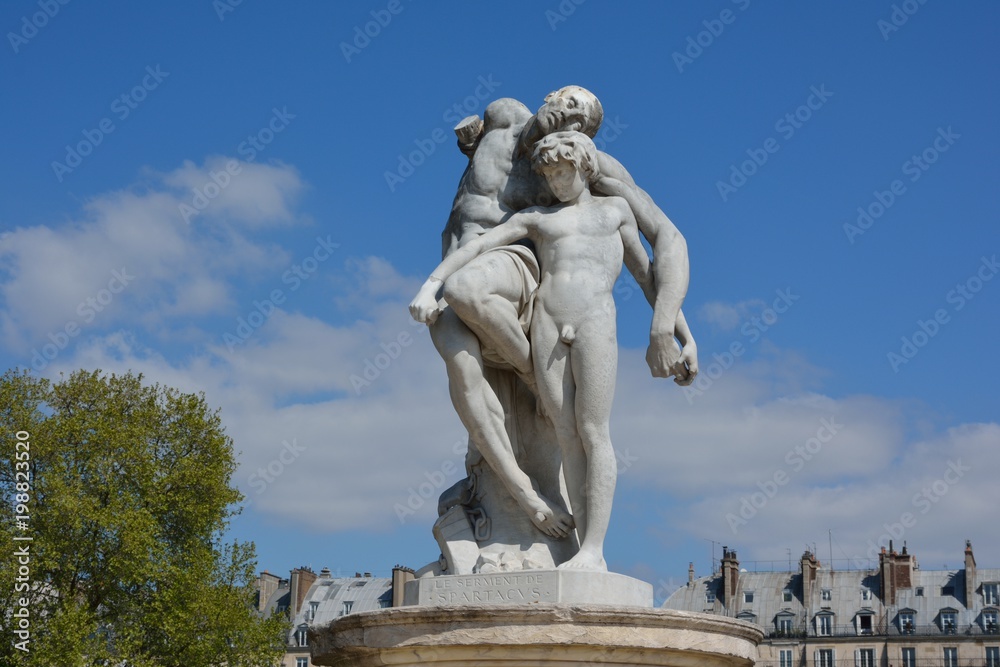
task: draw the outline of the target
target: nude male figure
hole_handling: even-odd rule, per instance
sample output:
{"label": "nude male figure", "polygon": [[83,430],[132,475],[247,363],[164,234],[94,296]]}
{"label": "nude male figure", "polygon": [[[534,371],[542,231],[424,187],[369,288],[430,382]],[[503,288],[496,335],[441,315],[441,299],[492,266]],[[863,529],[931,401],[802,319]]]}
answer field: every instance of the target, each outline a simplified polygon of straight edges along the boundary
{"label": "nude male figure", "polygon": [[612,291],[623,261],[646,292],[653,289],[651,264],[641,243],[634,215],[625,198],[591,196],[587,183],[597,174],[597,150],[590,138],[580,132],[559,132],[548,135],[537,143],[531,160],[561,204],[553,207],[532,207],[521,212],[447,256],[424,285],[410,306],[415,318],[426,322],[438,309],[437,293],[446,279],[483,252],[525,238],[534,242],[543,269],[530,323],[530,339],[538,396],[555,427],[570,503],[581,540],[580,551],[559,568],[607,570],[602,550],[608,527],[617,471],[609,427],[617,365],[616,312]]}
{"label": "nude male figure", "polygon": [[[474,444],[537,528],[551,537],[567,537],[574,519],[535,491],[531,480],[518,466],[504,426],[504,407],[484,376],[484,364],[510,368],[531,382],[532,362],[526,328],[530,316],[531,294],[537,285],[539,269],[531,249],[518,245],[481,255],[450,277],[442,290],[450,307],[430,318],[432,339],[447,366],[451,399]],[[595,134],[604,115],[595,96],[578,87],[568,87],[550,95],[536,117],[514,99],[498,99],[486,108],[483,131],[470,153],[470,163],[461,179],[443,239],[445,256],[508,219],[513,213],[552,198],[541,178],[532,171],[527,151],[544,135],[556,130],[573,129]],[[655,306],[650,348],[647,357],[654,376],[676,375],[676,382],[688,384],[697,372],[696,350],[679,308],[687,286],[686,245],[674,226],[635,184],[621,165],[605,154],[597,153],[603,179],[596,185],[615,190],[631,204],[641,229],[653,245],[657,292],[645,292]],[[684,346],[683,354],[676,346],[675,332]]]}

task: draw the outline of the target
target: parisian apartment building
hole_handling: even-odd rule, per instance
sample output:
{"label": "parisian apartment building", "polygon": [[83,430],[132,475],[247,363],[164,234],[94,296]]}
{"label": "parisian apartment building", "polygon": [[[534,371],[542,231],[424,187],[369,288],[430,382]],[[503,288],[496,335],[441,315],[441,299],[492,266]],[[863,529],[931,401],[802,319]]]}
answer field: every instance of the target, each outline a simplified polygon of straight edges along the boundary
{"label": "parisian apartment building", "polygon": [[878,567],[866,570],[837,570],[824,566],[810,550],[800,558],[798,570],[779,572],[749,572],[741,568],[735,551],[725,547],[719,573],[696,579],[691,567],[687,584],[668,597],[664,608],[729,616],[762,626],[765,633],[757,666],[766,667],[1000,667],[1000,636],[997,619],[1000,612],[1000,569],[977,569],[971,543],[966,543],[962,570],[923,570],[905,545],[898,554],[891,544],[879,554]]}
{"label": "parisian apartment building", "polygon": [[401,596],[405,582],[413,579],[413,570],[397,565],[393,570],[392,578],[373,577],[369,572],[358,572],[352,577],[334,576],[327,567],[317,574],[307,566],[293,569],[287,579],[264,570],[257,579],[258,600],[258,612],[267,616],[278,612],[291,620],[282,667],[313,667],[310,656],[308,627],[324,625],[344,615],[402,605]]}

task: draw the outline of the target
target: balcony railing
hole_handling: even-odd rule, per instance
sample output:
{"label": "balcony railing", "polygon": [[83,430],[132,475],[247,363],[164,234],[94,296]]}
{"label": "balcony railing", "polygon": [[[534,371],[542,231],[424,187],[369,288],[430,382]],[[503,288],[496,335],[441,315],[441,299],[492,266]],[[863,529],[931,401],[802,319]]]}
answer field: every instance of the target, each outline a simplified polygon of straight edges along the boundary
{"label": "balcony railing", "polygon": [[[992,664],[983,658],[973,659],[963,659],[956,661],[946,661],[942,658],[918,658],[910,664],[914,667],[1000,667],[1000,664]],[[809,656],[804,661],[800,656],[796,656],[790,663],[790,667],[822,667],[822,665],[829,665],[829,667],[857,667],[854,656],[846,657],[838,656],[833,662],[819,663],[814,660],[814,656],[810,650]],[[900,659],[891,659],[887,661],[876,656],[873,667],[884,667],[889,664],[896,665],[905,665]],[[756,661],[755,667],[789,667],[789,663],[784,663],[777,661]]]}
{"label": "balcony railing", "polygon": [[923,624],[900,627],[894,624],[887,627],[876,626],[870,629],[863,629],[859,631],[853,624],[834,624],[828,633],[817,630],[811,623],[809,629],[779,630],[767,630],[768,639],[781,639],[872,636],[881,637],[913,636],[918,637],[955,635],[956,636],[987,636],[991,635],[1000,636],[1000,630],[994,626],[983,626],[976,623],[969,625],[943,626],[936,624]]}

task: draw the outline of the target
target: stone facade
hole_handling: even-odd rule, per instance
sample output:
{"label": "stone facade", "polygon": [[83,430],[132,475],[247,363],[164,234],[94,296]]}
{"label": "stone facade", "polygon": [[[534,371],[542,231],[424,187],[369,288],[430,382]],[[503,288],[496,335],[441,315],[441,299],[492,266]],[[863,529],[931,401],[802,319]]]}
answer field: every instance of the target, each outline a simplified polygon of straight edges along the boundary
{"label": "stone facade", "polygon": [[1000,569],[977,569],[971,545],[966,543],[963,569],[942,571],[920,570],[915,557],[904,547],[901,553],[883,549],[877,569],[834,571],[823,566],[810,551],[801,556],[799,570],[788,572],[741,572],[735,551],[725,550],[720,573],[696,579],[691,575],[688,585],[675,592],[664,604],[665,608],[730,616],[756,624],[764,630],[758,665],[772,667],[1000,667],[1000,635],[998,631]]}

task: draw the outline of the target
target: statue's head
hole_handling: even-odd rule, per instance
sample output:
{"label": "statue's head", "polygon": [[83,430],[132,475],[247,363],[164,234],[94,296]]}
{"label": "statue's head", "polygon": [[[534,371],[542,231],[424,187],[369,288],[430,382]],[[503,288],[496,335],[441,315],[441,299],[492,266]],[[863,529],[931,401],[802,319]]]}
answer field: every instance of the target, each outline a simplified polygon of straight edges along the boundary
{"label": "statue's head", "polygon": [[571,163],[577,171],[585,176],[588,181],[599,175],[598,171],[597,150],[595,145],[591,138],[577,131],[562,131],[549,134],[536,143],[532,157],[532,165],[536,172],[543,173],[550,167],[555,165],[561,161]]}
{"label": "statue's head", "polygon": [[536,116],[539,125],[544,134],[562,131],[579,131],[593,138],[599,129],[603,119],[603,108],[596,96],[583,87],[571,85],[549,93],[545,99],[545,103],[539,110]]}

